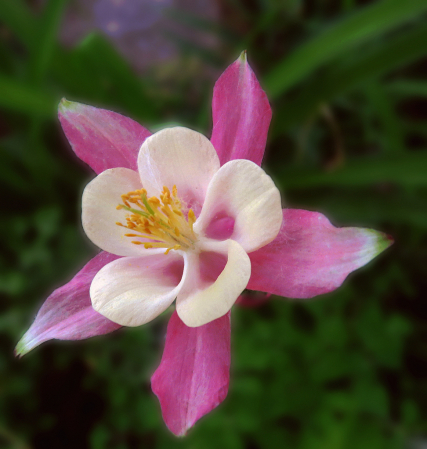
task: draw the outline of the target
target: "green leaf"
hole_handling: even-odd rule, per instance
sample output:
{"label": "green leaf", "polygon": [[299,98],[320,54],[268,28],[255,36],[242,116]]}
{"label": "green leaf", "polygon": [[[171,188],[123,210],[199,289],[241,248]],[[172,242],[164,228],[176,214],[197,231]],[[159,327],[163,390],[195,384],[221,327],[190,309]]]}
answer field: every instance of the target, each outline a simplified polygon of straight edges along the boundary
{"label": "green leaf", "polygon": [[41,82],[47,71],[55,49],[57,33],[64,10],[64,9],[69,0],[50,0],[45,7],[43,16],[41,20],[40,32],[37,41],[37,45],[32,54],[32,59],[30,68],[31,80],[36,84]]}
{"label": "green leaf", "polygon": [[1,93],[0,98],[0,108],[26,114],[30,114],[35,116],[42,117],[52,118],[55,113],[57,101],[47,94],[42,91],[29,86],[4,76],[0,75],[0,89]]}
{"label": "green leaf", "polygon": [[22,0],[2,0],[0,3],[0,16],[1,22],[5,24],[23,44],[29,48],[34,48],[37,43],[34,38],[37,32],[37,28],[35,20],[27,4]]}
{"label": "green leaf", "polygon": [[395,94],[401,96],[418,96],[427,97],[427,81],[409,80],[398,80],[387,84],[386,88],[390,93]]}
{"label": "green leaf", "polygon": [[382,0],[362,9],[337,23],[329,28],[319,36],[315,36],[288,56],[265,77],[264,84],[270,98],[275,98],[297,83],[320,66],[352,48],[404,23],[427,9],[427,4],[425,0],[413,0],[406,2],[399,0]]}
{"label": "green leaf", "polygon": [[367,80],[376,79],[392,70],[409,63],[427,54],[427,48],[419,43],[427,41],[427,27],[422,23],[417,26],[391,39],[386,40],[380,45],[360,53],[356,59],[344,66],[340,65],[331,66],[323,75],[317,77],[296,96],[293,100],[288,102],[276,112],[272,133],[273,136],[286,131],[290,127],[300,123],[316,110],[321,104],[341,95],[358,86]]}

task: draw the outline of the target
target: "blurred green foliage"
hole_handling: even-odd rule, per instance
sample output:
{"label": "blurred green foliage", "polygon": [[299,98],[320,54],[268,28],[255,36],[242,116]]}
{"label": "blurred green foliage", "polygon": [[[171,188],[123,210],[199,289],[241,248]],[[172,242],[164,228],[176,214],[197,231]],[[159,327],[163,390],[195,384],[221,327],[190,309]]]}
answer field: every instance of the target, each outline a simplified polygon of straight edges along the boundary
{"label": "blurred green foliage", "polygon": [[[168,10],[169,18],[192,30],[202,30],[219,41],[215,49],[207,49],[194,40],[170,35],[180,50],[179,62],[167,69],[172,76],[166,83],[157,68],[139,77],[107,38],[95,32],[71,49],[64,49],[57,39],[67,0],[49,0],[38,12],[25,0],[1,0],[0,5],[0,181],[2,196],[0,302],[0,447],[13,449],[80,448],[102,449],[149,448],[292,448],[305,449],[413,448],[412,442],[427,436],[427,310],[425,292],[427,285],[427,52],[426,1],[288,0],[222,0],[218,21],[203,20],[183,10]],[[121,112],[156,130],[170,121],[196,128],[209,135],[212,80],[197,77],[200,66],[220,74],[246,47],[250,62],[271,99],[274,117],[264,165],[284,191],[286,205],[322,211],[336,224],[372,227],[393,234],[396,244],[368,266],[353,274],[338,291],[309,302],[293,302],[276,298],[260,308],[234,308],[232,336],[232,378],[228,399],[216,410],[200,421],[185,439],[176,439],[164,428],[157,400],[150,391],[149,378],[160,360],[167,316],[140,328],[126,330],[80,342],[49,342],[20,360],[13,358],[13,347],[30,324],[41,302],[55,288],[68,280],[96,251],[82,234],[79,219],[79,201],[82,189],[92,175],[73,155],[56,120],[56,106],[62,97]]]}

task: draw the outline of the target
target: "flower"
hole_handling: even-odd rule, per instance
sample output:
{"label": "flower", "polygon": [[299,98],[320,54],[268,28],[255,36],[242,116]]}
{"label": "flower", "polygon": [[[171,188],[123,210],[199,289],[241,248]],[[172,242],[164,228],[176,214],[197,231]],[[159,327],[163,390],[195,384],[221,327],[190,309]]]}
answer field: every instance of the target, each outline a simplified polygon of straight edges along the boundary
{"label": "flower", "polygon": [[90,165],[98,175],[86,188],[83,197],[83,226],[90,239],[104,250],[87,264],[70,282],[53,292],[42,306],[33,324],[17,345],[16,353],[21,356],[48,339],[81,339],[110,332],[123,325],[138,325],[149,321],[168,307],[177,296],[177,306],[169,321],[163,357],[151,380],[154,393],[158,396],[166,425],[175,435],[183,435],[196,421],[223,401],[228,391],[230,359],[230,308],[244,288],[292,298],[308,298],[331,291],[340,286],[348,274],[368,262],[392,243],[390,238],[377,231],[360,228],[336,228],[320,213],[291,209],[281,211],[279,194],[272,181],[259,166],[262,160],[271,114],[269,103],[243,53],[223,74],[215,84],[213,100],[213,129],[210,141],[196,132],[183,128],[169,128],[152,135],[136,122],[113,112],[62,100],[59,109],[59,118],[65,133],[78,157]]}
{"label": "flower", "polygon": [[218,156],[211,142],[201,134],[185,128],[176,127],[162,130],[144,140],[138,155],[138,173],[128,168],[112,168],[101,173],[84,189],[82,205],[82,223],[87,236],[101,249],[123,257],[108,264],[98,272],[91,283],[90,294],[94,309],[112,321],[124,326],[138,326],[146,323],[165,311],[177,297],[176,311],[184,324],[190,327],[201,326],[225,315],[249,283],[251,264],[248,254],[270,243],[278,234],[282,221],[280,193],[269,176],[255,162],[238,159],[230,161],[221,167]]}

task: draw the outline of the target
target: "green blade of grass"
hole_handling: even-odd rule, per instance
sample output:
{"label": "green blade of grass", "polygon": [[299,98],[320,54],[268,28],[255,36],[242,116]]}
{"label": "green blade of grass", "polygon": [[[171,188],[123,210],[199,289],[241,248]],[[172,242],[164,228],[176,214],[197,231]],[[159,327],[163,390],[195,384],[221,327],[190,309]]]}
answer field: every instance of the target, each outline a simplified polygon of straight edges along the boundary
{"label": "green blade of grass", "polygon": [[423,0],[413,0],[406,2],[399,0],[385,0],[375,3],[358,11],[327,29],[323,34],[316,36],[298,48],[291,54],[285,57],[264,79],[264,85],[270,98],[275,98],[297,83],[321,65],[326,63],[335,57],[351,49],[357,45],[367,41],[408,21],[427,9],[427,2]]}
{"label": "green blade of grass", "polygon": [[321,104],[347,92],[368,80],[376,79],[393,70],[411,62],[427,54],[427,47],[420,45],[420,42],[427,42],[427,28],[423,22],[416,27],[391,39],[372,49],[364,52],[345,67],[333,66],[321,76],[316,77],[297,97],[275,112],[273,128],[271,134],[274,136],[286,131],[290,127],[302,122],[316,110]]}
{"label": "green blade of grass", "polygon": [[39,31],[37,46],[33,52],[30,67],[30,75],[31,81],[35,84],[40,83],[48,70],[54,51],[56,43],[56,37],[63,13],[68,0],[50,0],[47,4],[44,10],[43,16],[41,20],[40,33]]}
{"label": "green blade of grass", "polygon": [[412,96],[427,97],[427,81],[411,80],[405,80],[404,79],[391,82],[386,86],[387,91],[393,94],[405,97],[408,96]]}
{"label": "green blade of grass", "polygon": [[57,102],[51,97],[42,91],[21,83],[13,79],[0,75],[0,92],[3,92],[0,96],[0,108],[9,110],[21,113],[33,115],[39,117],[46,117],[51,118],[54,116]]}

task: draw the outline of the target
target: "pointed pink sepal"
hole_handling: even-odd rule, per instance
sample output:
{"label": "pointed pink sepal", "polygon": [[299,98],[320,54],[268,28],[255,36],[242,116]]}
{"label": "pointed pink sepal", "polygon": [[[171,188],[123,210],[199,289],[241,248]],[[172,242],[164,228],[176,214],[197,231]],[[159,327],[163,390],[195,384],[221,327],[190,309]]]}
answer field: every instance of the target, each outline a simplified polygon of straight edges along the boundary
{"label": "pointed pink sepal", "polygon": [[71,281],[54,291],[47,299],[39,311],[33,324],[18,343],[15,350],[16,356],[23,356],[37,346],[50,339],[71,340],[78,340],[111,332],[121,327],[101,315],[92,308],[89,290],[92,280],[98,271],[107,264],[119,257],[106,252],[102,252],[86,264],[81,271],[77,273]]}
{"label": "pointed pink sepal", "polygon": [[267,97],[246,59],[246,52],[243,52],[239,58],[231,65],[225,71],[217,81],[214,88],[212,105],[213,127],[211,141],[217,151],[221,165],[233,159],[247,159],[261,165],[264,153],[269,125],[271,120],[272,112]]}
{"label": "pointed pink sepal", "polygon": [[186,326],[180,319],[175,310],[168,324],[165,348],[160,365],[151,378],[152,389],[159,399],[164,420],[171,432],[178,436],[185,435],[188,429],[192,427],[196,421],[220,404],[225,398],[228,393],[230,361],[230,313],[203,326],[191,328]]}
{"label": "pointed pink sepal", "polygon": [[77,156],[86,163],[98,174],[110,168],[123,167],[137,170],[137,155],[142,144],[151,134],[148,130],[131,119],[114,112],[62,99],[59,105],[58,116],[65,134]]}
{"label": "pointed pink sepal", "polygon": [[393,243],[392,239],[385,234],[369,229],[351,227],[337,228],[333,226],[325,216],[320,213],[286,208],[283,212],[283,221],[281,229],[277,238],[264,247],[250,254],[252,269],[252,275],[247,288],[292,298],[308,298],[329,292],[340,286],[349,273],[366,264]]}

